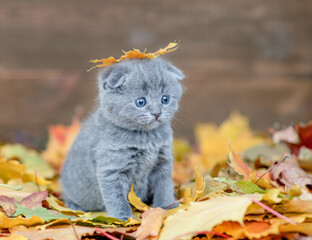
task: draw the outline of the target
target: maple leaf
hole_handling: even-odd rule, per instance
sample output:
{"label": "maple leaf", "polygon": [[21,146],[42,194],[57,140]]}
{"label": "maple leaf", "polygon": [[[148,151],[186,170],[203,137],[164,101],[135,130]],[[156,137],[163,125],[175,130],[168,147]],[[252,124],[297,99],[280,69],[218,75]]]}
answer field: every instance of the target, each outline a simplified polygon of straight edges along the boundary
{"label": "maple leaf", "polygon": [[144,59],[148,58],[149,59],[153,59],[161,55],[175,51],[178,47],[178,43],[172,42],[174,43],[170,43],[164,48],[162,48],[157,51],[153,53],[151,53],[141,52],[140,50],[136,49],[131,50],[123,53],[125,54],[118,59],[113,58],[115,57],[111,57],[104,59],[97,60],[92,60],[89,62],[96,63],[101,63],[89,69],[88,71],[98,67],[109,66],[111,65],[127,59]]}
{"label": "maple leaf", "polygon": [[230,160],[231,162],[229,164],[236,172],[244,177],[244,179],[249,180],[253,183],[257,184],[257,185],[265,188],[266,189],[270,189],[279,186],[273,181],[271,181],[270,175],[267,173],[261,176],[254,170],[250,168],[243,162],[238,154],[234,152],[231,146],[230,147],[231,150],[230,155]]}
{"label": "maple leaf", "polygon": [[18,203],[22,205],[31,209],[34,209],[42,207],[42,201],[46,199],[48,195],[48,191],[40,191],[42,192],[37,192],[33,193],[28,196],[24,198],[19,202],[14,198],[9,197],[5,196],[0,196],[0,205],[7,214],[12,215],[16,212],[17,207],[16,203]]}
{"label": "maple leaf", "polygon": [[24,206],[30,209],[34,210],[34,209],[42,207],[42,201],[46,199],[48,196],[48,191],[40,191],[42,192],[37,192],[33,193],[26,197],[22,199],[19,203],[19,204]]}
{"label": "maple leaf", "polygon": [[271,169],[270,173],[273,179],[274,180],[281,185],[286,187],[290,189],[293,184],[303,186],[308,185],[312,185],[312,176],[304,171],[304,170],[300,168],[297,159],[293,156],[286,159],[282,163],[275,167]]}
{"label": "maple leaf", "polygon": [[17,230],[13,230],[12,236],[14,236],[14,234],[25,237],[23,238],[25,239],[40,240],[46,239],[53,240],[60,240],[58,239],[67,240],[76,240],[78,235],[78,239],[81,239],[82,236],[84,236],[88,235],[88,237],[94,235],[95,229],[94,227],[72,226],[67,226],[63,226],[58,228],[51,229],[47,229],[39,231],[34,229],[28,229],[25,231],[19,229]]}
{"label": "maple leaf", "polygon": [[40,224],[44,222],[45,221],[41,218],[37,216],[34,216],[28,219],[26,219],[21,216],[19,216],[15,218],[11,218],[7,217],[4,213],[0,212],[0,228],[10,228],[18,225],[31,226],[36,224]]}
{"label": "maple leaf", "polygon": [[249,129],[249,123],[246,117],[243,116],[238,113],[232,113],[228,120],[224,121],[219,128],[213,124],[199,124],[195,129],[196,137],[199,147],[200,152],[197,154],[193,154],[189,159],[202,170],[211,170],[216,164],[225,162],[227,158],[228,152],[228,143],[230,139],[234,148],[239,152],[247,149],[251,147],[265,142],[265,139],[258,137],[254,136],[253,132]]}
{"label": "maple leaf", "polygon": [[[243,219],[248,206],[252,203],[250,197],[231,197],[225,196],[223,197],[217,197],[206,201],[200,202],[192,202],[187,210],[180,210],[173,215],[167,217],[164,223],[164,226],[162,230],[159,238],[160,240],[167,239],[176,239],[180,235],[196,232],[207,231],[213,230],[211,229],[224,221],[236,221],[243,224]],[[193,236],[187,236],[182,239],[189,239]]]}
{"label": "maple leaf", "polygon": [[60,125],[50,126],[49,129],[49,139],[46,150],[42,153],[42,157],[49,163],[59,172],[60,172],[67,155],[75,139],[81,128],[81,124],[77,118],[74,118],[72,124],[69,126]]}
{"label": "maple leaf", "polygon": [[165,210],[162,210],[164,209],[157,207],[159,208],[151,208],[144,212],[141,217],[142,217],[142,222],[136,233],[136,239],[139,240],[149,239],[153,239],[157,238],[165,216]]}
{"label": "maple leaf", "polygon": [[55,171],[49,165],[40,155],[40,154],[33,150],[29,149],[27,149],[23,146],[19,144],[7,144],[0,147],[0,154],[6,158],[9,159],[19,159],[26,167],[26,172],[29,173],[33,174],[35,173],[39,176],[45,178],[51,178],[55,175]]}
{"label": "maple leaf", "polygon": [[312,149],[312,121],[310,121],[310,122],[304,125],[299,123],[300,124],[297,124],[293,127],[291,126],[283,130],[279,131],[273,132],[273,139],[284,142],[289,146],[293,153],[297,156],[299,155],[300,149],[303,146],[307,148]]}
{"label": "maple leaf", "polygon": [[23,180],[23,182],[31,182],[36,183],[39,185],[46,185],[50,184],[50,181],[46,180],[43,178],[26,172],[27,165],[21,164],[17,161],[13,160],[9,160],[0,157],[0,177],[4,182],[8,182],[10,180],[19,178]]}
{"label": "maple leaf", "polygon": [[16,204],[17,206],[16,212],[15,212],[14,216],[22,215],[25,216],[26,219],[32,218],[32,217],[36,216],[44,220],[45,221],[49,221],[55,219],[60,219],[73,217],[71,216],[64,215],[60,213],[56,215],[49,212],[46,208],[40,207],[42,208],[31,209],[19,204]]}
{"label": "maple leaf", "polygon": [[12,215],[15,213],[16,207],[15,202],[17,201],[13,198],[1,195],[0,198],[0,205],[7,214]]}

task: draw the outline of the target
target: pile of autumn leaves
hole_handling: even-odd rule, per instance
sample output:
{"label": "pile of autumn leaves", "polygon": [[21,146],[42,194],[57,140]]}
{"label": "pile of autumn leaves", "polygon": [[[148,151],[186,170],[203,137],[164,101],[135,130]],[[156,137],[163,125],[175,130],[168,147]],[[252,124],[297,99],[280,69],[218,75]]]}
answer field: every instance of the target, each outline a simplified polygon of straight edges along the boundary
{"label": "pile of autumn leaves", "polygon": [[277,238],[293,239],[303,236],[312,235],[312,178],[309,173],[312,169],[312,122],[305,125],[300,124],[279,130],[271,130],[271,137],[259,137],[249,129],[248,120],[236,112],[218,127],[212,124],[204,124],[197,126],[195,130],[197,145],[192,148],[185,140],[177,139],[174,143],[174,152],[176,160],[173,175],[180,206],[174,209],[165,210],[148,206],[139,199],[131,189],[128,197],[133,209],[136,219],[130,219],[125,222],[106,216],[105,212],[87,213],[74,211],[66,207],[60,200],[60,189],[58,178],[64,159],[80,127],[79,121],[74,120],[72,126],[54,126],[49,129],[50,139],[46,150],[42,153],[28,149],[20,145],[0,145],[0,204],[1,208],[0,217],[1,237],[8,239],[80,239],[84,236],[88,238],[119,239],[125,238],[130,239],[230,239]]}

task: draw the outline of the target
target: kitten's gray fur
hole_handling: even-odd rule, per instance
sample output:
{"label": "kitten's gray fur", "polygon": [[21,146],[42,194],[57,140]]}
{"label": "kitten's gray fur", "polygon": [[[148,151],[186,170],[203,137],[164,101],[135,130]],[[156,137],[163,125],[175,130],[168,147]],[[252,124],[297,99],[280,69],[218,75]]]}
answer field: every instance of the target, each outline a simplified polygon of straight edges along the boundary
{"label": "kitten's gray fur", "polygon": [[[172,130],[170,124],[171,119],[178,108],[178,103],[182,93],[182,88],[179,82],[184,76],[181,71],[169,63],[159,57],[152,60],[148,59],[138,60],[125,60],[110,67],[100,74],[98,79],[99,97],[99,107],[84,124],[67,157],[61,176],[65,202],[70,208],[86,211],[107,211],[109,216],[125,220],[133,216],[127,197],[132,184],[134,184],[134,192],[145,202],[152,202],[154,207],[167,207],[175,201],[172,179]],[[146,106],[137,108],[135,101],[142,97],[146,97]],[[170,96],[169,104],[163,104],[160,98],[164,95]],[[160,114],[157,122],[154,114]]]}

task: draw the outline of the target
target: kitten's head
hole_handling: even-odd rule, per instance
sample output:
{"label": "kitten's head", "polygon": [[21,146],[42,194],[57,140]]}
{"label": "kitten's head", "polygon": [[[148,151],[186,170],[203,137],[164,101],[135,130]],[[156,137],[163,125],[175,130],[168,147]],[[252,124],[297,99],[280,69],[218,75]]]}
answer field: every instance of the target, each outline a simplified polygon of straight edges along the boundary
{"label": "kitten's head", "polygon": [[178,103],[182,93],[182,87],[180,82],[184,77],[183,73],[171,64],[158,57],[154,59],[145,59],[125,60],[110,67],[99,75],[99,93],[100,107],[106,117],[120,127],[136,130],[150,130],[158,127],[165,122],[169,122],[178,108]]}

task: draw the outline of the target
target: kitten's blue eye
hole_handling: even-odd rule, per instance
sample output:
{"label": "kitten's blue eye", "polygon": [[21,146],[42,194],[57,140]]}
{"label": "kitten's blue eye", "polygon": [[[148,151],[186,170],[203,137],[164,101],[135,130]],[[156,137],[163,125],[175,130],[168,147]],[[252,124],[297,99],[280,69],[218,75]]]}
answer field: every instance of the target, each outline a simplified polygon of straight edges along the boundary
{"label": "kitten's blue eye", "polygon": [[163,95],[161,99],[161,102],[164,104],[168,104],[170,100],[170,97],[166,95]]}
{"label": "kitten's blue eye", "polygon": [[135,101],[136,105],[136,106],[141,107],[142,107],[146,104],[146,100],[143,96],[142,98],[140,98]]}

